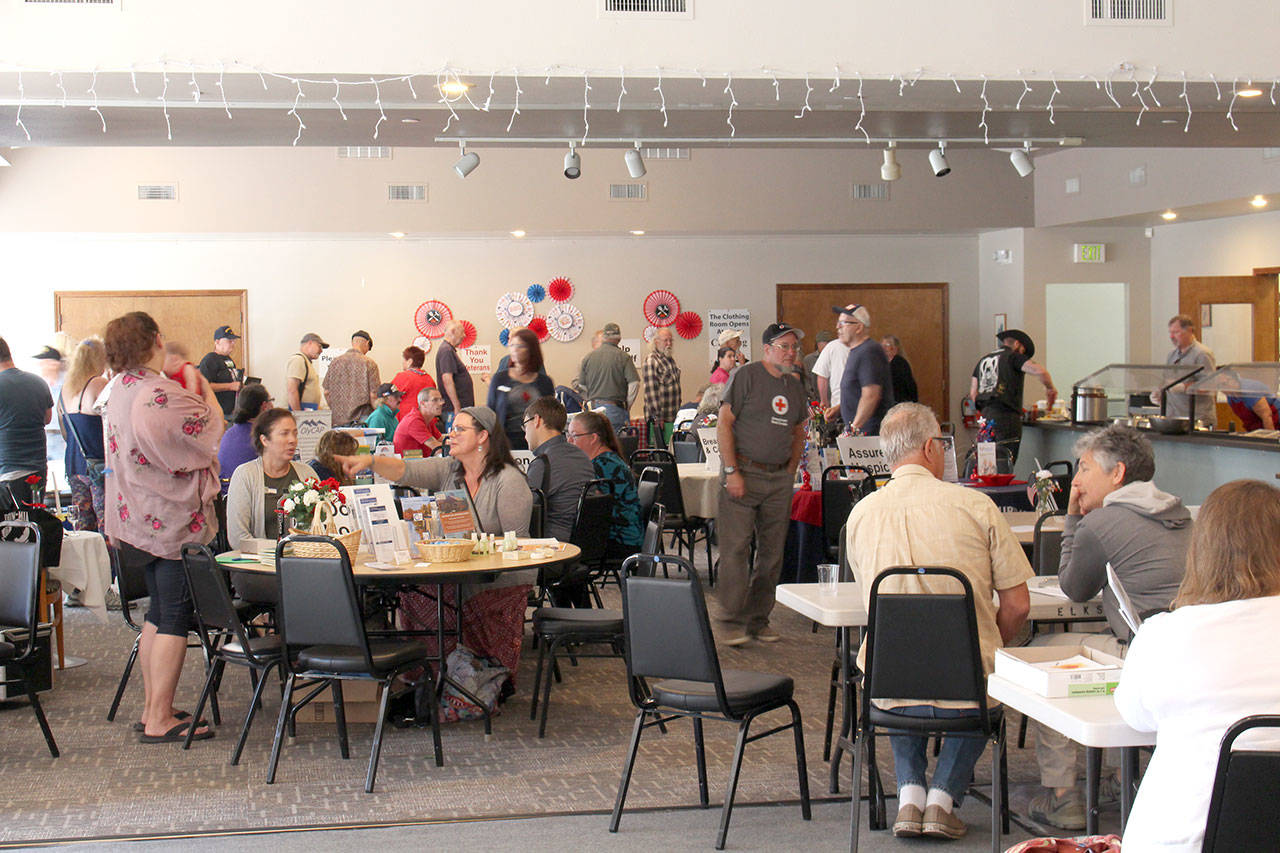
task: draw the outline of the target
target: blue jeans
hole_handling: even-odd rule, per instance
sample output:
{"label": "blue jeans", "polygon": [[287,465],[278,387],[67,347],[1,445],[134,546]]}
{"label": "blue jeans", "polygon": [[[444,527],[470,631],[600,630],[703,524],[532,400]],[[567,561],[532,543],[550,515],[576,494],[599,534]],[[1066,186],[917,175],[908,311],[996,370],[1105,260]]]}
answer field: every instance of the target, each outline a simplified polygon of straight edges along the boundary
{"label": "blue jeans", "polygon": [[[974,767],[987,745],[986,739],[979,737],[944,737],[934,774],[932,786],[926,783],[928,737],[913,735],[890,735],[891,746],[894,757],[898,788],[911,784],[940,789],[951,796],[957,808],[962,802],[964,794],[972,780]],[[977,709],[953,709],[939,708],[929,705],[915,705],[895,708],[891,712],[906,716],[936,719],[977,716]]]}
{"label": "blue jeans", "polygon": [[610,422],[616,431],[618,429],[629,424],[629,414],[625,409],[613,404],[605,404],[598,409]]}

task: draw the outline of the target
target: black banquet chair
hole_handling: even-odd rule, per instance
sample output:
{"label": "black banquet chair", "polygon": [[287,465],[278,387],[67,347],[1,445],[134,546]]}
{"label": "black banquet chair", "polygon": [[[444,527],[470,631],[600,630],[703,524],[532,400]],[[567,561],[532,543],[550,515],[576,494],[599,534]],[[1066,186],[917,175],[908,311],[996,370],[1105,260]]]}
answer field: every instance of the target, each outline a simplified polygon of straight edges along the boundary
{"label": "black banquet chair", "polygon": [[668,450],[641,450],[631,457],[631,468],[641,482],[648,467],[657,468],[661,473],[658,495],[667,512],[666,529],[674,535],[678,554],[688,552],[690,561],[694,560],[694,549],[700,541],[705,542],[707,554],[709,584],[714,586],[716,581],[715,561],[712,550],[713,519],[687,516],[675,456]]}
{"label": "black banquet chair", "polygon": [[[809,821],[811,814],[801,715],[793,696],[794,684],[790,676],[720,669],[701,585],[691,563],[675,555],[637,555],[625,560],[622,592],[627,673],[631,699],[638,710],[609,830],[617,832],[643,730],[683,717],[692,719],[701,805],[707,809],[709,802],[703,732],[703,720],[720,720],[738,725],[738,732],[715,849],[724,849],[745,744],[766,736],[790,730],[794,737],[802,817]],[[784,707],[789,710],[791,721],[753,735],[748,731],[758,716]],[[677,569],[677,577],[655,577],[657,567]]]}
{"label": "black banquet chair", "polygon": [[838,556],[845,523],[854,505],[864,496],[876,489],[874,473],[864,466],[852,465],[832,465],[823,470],[821,478],[821,490],[824,542],[828,560],[835,560]]}
{"label": "black banquet chair", "polygon": [[[341,685],[344,680],[376,681],[383,685],[365,784],[365,793],[372,793],[379,759],[388,702],[395,676],[417,666],[429,667],[432,652],[421,640],[368,640],[349,555],[333,538],[321,536],[288,536],[277,544],[276,563],[280,585],[279,624],[285,655],[285,690],[277,723],[266,782],[274,783],[285,728],[300,708],[328,688],[332,693],[341,756],[350,757]],[[436,766],[444,765],[433,677],[423,679],[430,716]],[[305,557],[292,554],[292,543],[327,543],[336,551],[332,557]],[[293,701],[299,678],[309,690],[300,701]]]}
{"label": "black banquet chair", "polygon": [[1280,715],[1256,715],[1241,719],[1229,726],[1222,740],[1209,808],[1202,848],[1203,853],[1222,851],[1253,851],[1274,850],[1280,847],[1280,811],[1275,806],[1280,794],[1280,749],[1244,746],[1234,748],[1236,740],[1245,733],[1262,729],[1272,729],[1270,743],[1275,744],[1275,729],[1280,728]]}
{"label": "black banquet chair", "polygon": [[60,753],[35,689],[36,672],[36,648],[40,611],[38,603],[41,590],[41,539],[39,527],[31,522],[0,522],[5,538],[17,534],[25,541],[0,540],[0,624],[7,628],[22,628],[25,632],[25,640],[18,641],[0,640],[0,664],[13,667],[20,672],[25,690],[52,757],[57,758]]}

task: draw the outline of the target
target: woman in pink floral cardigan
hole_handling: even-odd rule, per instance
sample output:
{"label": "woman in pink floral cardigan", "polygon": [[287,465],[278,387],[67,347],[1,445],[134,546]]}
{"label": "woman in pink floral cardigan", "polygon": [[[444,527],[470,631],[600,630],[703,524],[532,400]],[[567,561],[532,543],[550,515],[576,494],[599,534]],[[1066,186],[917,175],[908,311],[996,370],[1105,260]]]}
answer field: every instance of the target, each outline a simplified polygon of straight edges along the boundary
{"label": "woman in pink floral cardigan", "polygon": [[[180,558],[180,547],[187,542],[209,543],[217,530],[213,502],[220,489],[217,453],[223,429],[223,416],[200,397],[159,372],[164,356],[163,339],[153,318],[141,311],[114,319],[106,326],[105,345],[109,366],[116,372],[104,411],[105,451],[106,532],[120,552],[121,562],[144,569],[150,602],[140,642],[139,655],[145,694],[141,741],[149,744],[184,739],[190,716],[172,706],[186,652],[188,632],[193,624],[193,609]],[[209,726],[197,723],[196,740],[214,736]]]}

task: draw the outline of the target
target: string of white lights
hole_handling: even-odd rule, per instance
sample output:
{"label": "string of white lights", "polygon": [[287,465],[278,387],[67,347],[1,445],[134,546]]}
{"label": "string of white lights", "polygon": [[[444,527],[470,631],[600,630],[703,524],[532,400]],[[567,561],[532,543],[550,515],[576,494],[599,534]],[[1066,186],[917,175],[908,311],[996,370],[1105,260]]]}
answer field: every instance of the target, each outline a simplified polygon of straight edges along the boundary
{"label": "string of white lights", "polygon": [[331,99],[335,104],[343,121],[347,121],[348,119],[344,109],[339,99],[341,83],[335,78],[333,81],[334,87],[334,93]]}
{"label": "string of white lights", "polygon": [[306,126],[298,112],[298,107],[300,102],[305,96],[300,82],[296,88],[297,93],[292,107],[288,114],[293,115],[298,123],[298,127],[297,132],[292,144],[296,147]]}
{"label": "string of white lights", "polygon": [[589,93],[591,90],[588,75],[584,73],[583,78],[584,91],[583,96],[584,101],[583,112],[583,119],[584,129],[580,145],[581,144],[585,145],[590,129],[588,114],[590,108],[589,99]]}
{"label": "string of white lights", "polygon": [[379,129],[382,122],[387,121],[387,117],[382,105],[380,85],[377,80],[373,80],[375,91],[375,102],[378,107],[380,114],[379,120],[375,123],[373,138],[377,141],[379,134]]}
{"label": "string of white lights", "polygon": [[520,114],[520,96],[523,92],[519,82],[518,70],[513,69],[514,89],[515,89],[514,102],[514,107],[508,124],[506,130],[509,133],[516,116]]}
{"label": "string of white lights", "polygon": [[95,68],[88,92],[93,96],[94,102],[90,109],[97,114],[100,119],[102,126],[102,132],[106,134],[107,128],[105,118],[98,106],[98,96],[96,90],[97,71]]}
{"label": "string of white lights", "polygon": [[991,109],[986,93],[988,80],[984,74],[980,95],[983,105],[979,126],[983,130],[984,140],[989,140],[989,129],[986,120],[986,115]]}
{"label": "string of white lights", "polygon": [[659,66],[657,69],[657,84],[654,88],[654,91],[657,91],[661,100],[659,108],[663,117],[663,126],[665,129],[668,125],[668,117],[665,94],[663,88],[663,83],[662,79],[663,69]]}
{"label": "string of white lights", "polygon": [[[1021,104],[1026,95],[1032,92],[1032,88],[1028,84],[1024,76],[1022,77],[1021,82],[1023,86],[1023,90],[1019,96],[1015,106],[1015,111],[1020,111]],[[1021,77],[1021,69],[1018,71]]]}
{"label": "string of white lights", "polygon": [[869,145],[870,142],[870,136],[866,129],[863,128],[863,121],[866,115],[866,105],[863,96],[863,92],[864,78],[860,72],[856,72],[858,79],[858,90],[856,95],[859,105],[860,111],[858,120],[854,128],[855,132],[861,132]]}
{"label": "string of white lights", "polygon": [[25,100],[25,93],[22,70],[18,72],[19,103],[17,109],[15,125],[21,128],[26,136],[27,141],[31,141],[31,135],[21,118],[22,107]]}
{"label": "string of white lights", "polygon": [[[222,99],[222,103],[225,112],[228,119],[232,119],[233,117],[229,108],[229,104],[227,100],[224,84],[225,65],[220,62],[219,72],[219,76],[216,84],[220,91]],[[340,112],[341,112],[341,105],[338,104]],[[335,103],[337,95],[335,90]],[[346,120],[345,113],[342,118]]]}
{"label": "string of white lights", "polygon": [[1188,133],[1192,114],[1192,109],[1187,90],[1188,85],[1186,76],[1184,71],[1182,83],[1182,91],[1180,97],[1185,103],[1187,112],[1186,117],[1186,121],[1184,125],[1184,133]]}
{"label": "string of white lights", "polygon": [[1233,114],[1234,106],[1238,96],[1238,78],[1232,81],[1231,97],[1226,116],[1234,131],[1238,132],[1238,128],[1234,119]]}
{"label": "string of white lights", "polygon": [[159,99],[161,102],[166,125],[167,135],[167,140],[172,141],[172,127],[170,115],[168,110],[167,95],[169,80],[166,69],[162,71],[163,81],[163,87]]}
{"label": "string of white lights", "polygon": [[1050,76],[1053,87],[1053,91],[1046,106],[1049,116],[1049,121],[1051,125],[1056,124],[1054,112],[1054,100],[1061,92],[1057,82],[1056,77],[1051,70]]}
{"label": "string of white lights", "polygon": [[727,75],[727,83],[724,92],[730,96],[730,101],[728,109],[728,113],[726,121],[731,130],[731,137],[736,137],[736,127],[733,123],[733,113],[738,104],[733,88],[733,81],[732,72]]}
{"label": "string of white lights", "polygon": [[814,90],[810,82],[809,76],[806,72],[805,78],[806,92],[804,102],[799,113],[794,117],[801,120],[806,112],[813,112],[810,103],[810,95]]}
{"label": "string of white lights", "polygon": [[619,69],[619,84],[620,88],[615,112],[620,113],[622,108],[622,102],[624,97],[627,93],[625,82],[625,69],[620,66]]}

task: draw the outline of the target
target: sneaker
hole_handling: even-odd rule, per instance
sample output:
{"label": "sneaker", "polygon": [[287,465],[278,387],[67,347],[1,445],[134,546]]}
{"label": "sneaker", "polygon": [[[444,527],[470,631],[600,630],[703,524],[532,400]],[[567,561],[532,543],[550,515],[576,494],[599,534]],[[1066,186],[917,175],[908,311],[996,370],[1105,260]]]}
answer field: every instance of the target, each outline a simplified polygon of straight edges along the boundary
{"label": "sneaker", "polygon": [[781,636],[766,627],[761,629],[754,633],[755,639],[765,643],[775,643],[781,641]]}
{"label": "sneaker", "polygon": [[743,632],[731,634],[725,637],[720,641],[723,645],[735,647],[745,645],[750,642],[751,638],[747,633]]}
{"label": "sneaker", "polygon": [[952,813],[935,804],[927,806],[924,812],[922,823],[922,835],[935,838],[952,839],[962,838],[967,832],[968,827],[964,822]]}
{"label": "sneaker", "polygon": [[900,805],[893,828],[894,837],[917,837],[921,835],[922,831],[923,814],[920,808],[912,804]]}
{"label": "sneaker", "polygon": [[1040,793],[1032,797],[1028,804],[1028,816],[1035,822],[1071,831],[1085,830],[1086,825],[1084,802],[1076,791],[1061,797],[1057,796],[1052,789],[1043,789]]}
{"label": "sneaker", "polygon": [[105,594],[105,601],[106,609],[111,610],[122,610],[122,602],[119,593],[114,590],[109,588]]}

